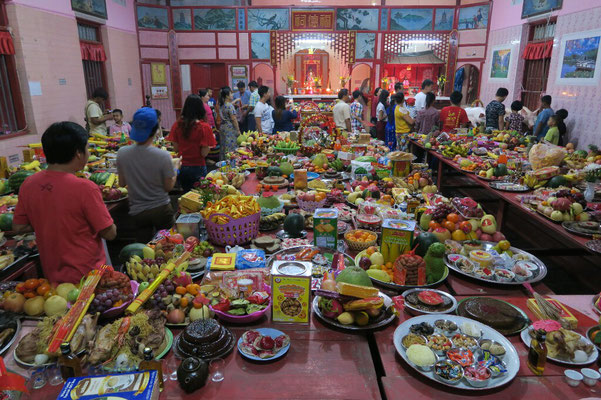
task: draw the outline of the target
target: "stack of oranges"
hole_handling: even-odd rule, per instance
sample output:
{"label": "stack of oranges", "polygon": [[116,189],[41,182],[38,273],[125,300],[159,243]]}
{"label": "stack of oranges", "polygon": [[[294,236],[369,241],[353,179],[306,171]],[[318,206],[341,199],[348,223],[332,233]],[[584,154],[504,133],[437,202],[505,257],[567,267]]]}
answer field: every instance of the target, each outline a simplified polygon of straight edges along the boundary
{"label": "stack of oranges", "polygon": [[16,292],[21,293],[26,299],[32,298],[38,296],[43,296],[45,299],[56,293],[55,292],[49,283],[47,279],[43,278],[39,279],[29,279],[24,282],[19,283],[15,288]]}
{"label": "stack of oranges", "polygon": [[461,241],[470,239],[469,235],[472,231],[472,225],[469,221],[463,220],[458,214],[454,213],[449,213],[444,220],[443,219],[440,223],[433,220],[429,223],[429,227],[433,230],[441,227],[447,229],[451,234],[452,239],[456,241]]}
{"label": "stack of oranges", "polygon": [[361,229],[358,229],[347,232],[344,236],[347,243],[349,247],[353,250],[357,251],[361,251],[375,244],[377,237],[376,233]]}

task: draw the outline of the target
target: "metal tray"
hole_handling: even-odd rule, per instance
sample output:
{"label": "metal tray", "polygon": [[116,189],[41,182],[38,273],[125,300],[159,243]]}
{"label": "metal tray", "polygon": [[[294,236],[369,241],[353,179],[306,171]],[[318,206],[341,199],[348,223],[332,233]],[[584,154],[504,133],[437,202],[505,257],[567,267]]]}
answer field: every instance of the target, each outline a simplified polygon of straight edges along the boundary
{"label": "metal tray", "polygon": [[[538,258],[527,252],[510,246],[510,250],[515,254],[524,254],[528,256],[531,261],[538,265],[538,269],[529,280],[519,282],[517,281],[503,282],[490,279],[485,279],[469,273],[466,273],[449,261],[447,253],[444,257],[444,261],[448,268],[464,276],[483,282],[495,285],[507,286],[516,285],[521,285],[526,282],[533,283],[540,281],[546,276],[547,272],[546,265],[540,260]],[[481,242],[483,246],[483,250],[488,251],[497,243],[488,242]]]}
{"label": "metal tray", "polygon": [[[502,191],[511,192],[527,192],[532,190],[526,185],[520,184],[516,184],[505,182],[490,182],[489,185],[491,188]],[[506,185],[513,185],[513,188],[505,186]]]}
{"label": "metal tray", "polygon": [[[325,323],[340,329],[352,331],[367,331],[380,328],[385,326],[389,324],[396,318],[395,314],[391,312],[389,316],[375,323],[370,324],[365,326],[349,325],[344,325],[340,323],[336,320],[331,319],[324,316],[318,306],[319,296],[315,296],[313,300],[312,305],[313,311],[316,316]],[[379,296],[383,298],[384,302],[383,308],[387,308],[392,307],[392,299],[388,296],[380,292]]]}
{"label": "metal tray", "polygon": [[[444,282],[447,278],[449,273],[449,269],[447,265],[445,272],[440,280],[436,282],[420,286],[416,285],[400,285],[390,282],[384,282],[380,280],[370,277],[373,283],[378,285],[387,289],[393,290],[398,292],[410,289],[429,288],[437,286]],[[358,266],[360,257],[364,255],[364,250],[363,252],[358,253],[354,260],[356,265]]]}
{"label": "metal tray", "polygon": [[589,228],[580,226],[580,221],[562,221],[562,227],[569,232],[573,233],[577,235],[587,237],[592,237],[593,235],[600,234],[601,236],[601,228],[598,223],[598,229],[596,230]]}
{"label": "metal tray", "polygon": [[11,339],[3,346],[0,349],[0,355],[3,355],[12,345],[19,336],[20,334],[21,326],[21,322],[19,318],[17,318],[16,321],[16,328]]}
{"label": "metal tray", "polygon": [[[577,332],[576,333],[581,337],[580,342],[587,342],[593,345],[594,350],[585,362],[576,362],[558,358],[552,357],[547,356],[547,359],[563,364],[568,365],[581,366],[588,365],[594,363],[597,359],[599,355],[597,348],[587,336],[584,336]],[[520,337],[524,344],[529,348],[531,343],[531,338],[529,333],[530,327],[529,325],[528,329],[523,330],[520,334]]]}
{"label": "metal tray", "polygon": [[403,298],[412,293],[417,292],[426,291],[430,291],[435,292],[442,296],[450,299],[452,304],[450,308],[440,311],[428,311],[422,310],[413,306],[406,301],[404,303],[404,307],[409,310],[410,313],[414,315],[435,314],[446,314],[454,312],[456,310],[458,303],[454,297],[448,293],[440,290],[433,289],[413,288],[415,289],[410,289],[402,293]]}
{"label": "metal tray", "polygon": [[[508,371],[496,378],[492,378],[487,386],[480,388],[473,387],[462,378],[457,384],[451,384],[441,381],[436,375],[433,369],[426,373],[410,362],[402,345],[402,338],[409,333],[410,326],[419,323],[426,322],[433,325],[436,320],[441,318],[440,314],[418,316],[407,320],[398,326],[394,333],[393,340],[394,345],[401,358],[411,367],[416,371],[425,377],[442,385],[451,387],[457,389],[475,391],[480,391],[502,386],[512,381],[518,373],[520,366],[520,362],[518,354],[515,348],[507,338],[495,330],[483,324],[471,319],[453,315],[444,315],[444,319],[450,320],[459,326],[466,322],[471,323],[482,330],[482,339],[490,339],[499,343],[504,347],[506,351],[503,361]],[[439,356],[438,359],[442,360],[445,356]]]}
{"label": "metal tray", "polygon": [[[275,253],[268,258],[266,265],[269,271],[271,271],[274,261],[277,261],[277,256],[289,255],[297,253],[302,250],[306,248],[312,248],[319,249],[320,253],[333,254],[337,251],[329,249],[325,249],[316,247],[314,246],[307,245],[303,246],[299,246],[293,247],[286,249],[281,250]],[[343,253],[346,263],[345,261],[346,266],[355,266],[354,259],[347,254]]]}

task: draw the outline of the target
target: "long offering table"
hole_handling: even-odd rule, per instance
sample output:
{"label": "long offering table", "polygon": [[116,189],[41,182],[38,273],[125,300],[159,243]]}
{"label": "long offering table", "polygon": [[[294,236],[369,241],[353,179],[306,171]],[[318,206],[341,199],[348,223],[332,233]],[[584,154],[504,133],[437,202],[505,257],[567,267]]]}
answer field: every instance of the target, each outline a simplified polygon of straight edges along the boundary
{"label": "long offering table", "polygon": [[[515,379],[503,387],[481,391],[469,391],[450,388],[424,378],[405,363],[395,350],[392,338],[398,325],[413,316],[404,311],[392,324],[382,330],[366,333],[351,333],[331,328],[313,315],[309,325],[284,325],[271,322],[269,313],[256,323],[240,326],[226,324],[238,339],[248,328],[273,327],[287,333],[292,341],[289,352],[280,360],[262,363],[246,360],[235,350],[225,358],[224,381],[217,383],[208,381],[205,387],[191,394],[182,391],[176,381],[168,380],[159,399],[194,399],[199,398],[218,399],[348,399],[456,399],[473,396],[485,399],[577,399],[593,396],[599,388],[590,388],[582,384],[576,388],[569,387],[564,381],[563,372],[567,367],[548,361],[543,377],[534,376],[526,364],[527,349],[517,334],[508,338],[519,353],[520,369]],[[517,306],[533,320],[533,315],[526,306],[528,292],[520,286],[502,288],[462,277],[451,271],[447,280],[437,288],[457,296],[457,301],[470,296],[487,296],[507,301]],[[592,296],[555,296],[543,282],[533,285],[537,292],[559,298],[579,320],[578,332],[584,334],[588,328],[597,323],[591,304]],[[46,386],[24,397],[38,400],[55,399],[62,386]],[[29,372],[16,364],[13,358],[13,351],[18,340],[4,356],[8,369],[28,377]],[[252,173],[241,189],[246,193],[255,193],[258,181]],[[20,338],[33,329],[37,321],[26,320],[20,334]],[[166,356],[163,364],[166,373],[172,372],[166,367],[175,356],[171,350]],[[174,337],[182,330],[173,328]],[[392,296],[400,294],[384,291]]]}

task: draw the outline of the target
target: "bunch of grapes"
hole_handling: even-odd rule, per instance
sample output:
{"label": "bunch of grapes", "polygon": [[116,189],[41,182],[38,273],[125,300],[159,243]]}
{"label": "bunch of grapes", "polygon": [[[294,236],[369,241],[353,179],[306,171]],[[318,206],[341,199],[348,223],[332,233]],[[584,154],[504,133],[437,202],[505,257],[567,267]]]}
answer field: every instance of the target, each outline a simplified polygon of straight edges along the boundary
{"label": "bunch of grapes", "polygon": [[[167,306],[162,300],[164,298],[175,293],[175,289],[176,285],[170,280],[168,279],[159,285],[154,293],[148,300],[145,304],[145,307],[152,309],[158,309],[165,310]],[[154,280],[153,278],[149,282],[151,285]]]}
{"label": "bunch of grapes", "polygon": [[449,214],[455,212],[455,211],[452,206],[446,203],[443,203],[436,206],[432,214],[432,220],[439,222],[443,221],[447,216]]}
{"label": "bunch of grapes", "polygon": [[90,309],[92,313],[98,312],[102,313],[116,306],[114,304],[122,304],[133,300],[133,295],[130,290],[130,293],[124,293],[118,289],[109,289],[97,295],[92,302]]}

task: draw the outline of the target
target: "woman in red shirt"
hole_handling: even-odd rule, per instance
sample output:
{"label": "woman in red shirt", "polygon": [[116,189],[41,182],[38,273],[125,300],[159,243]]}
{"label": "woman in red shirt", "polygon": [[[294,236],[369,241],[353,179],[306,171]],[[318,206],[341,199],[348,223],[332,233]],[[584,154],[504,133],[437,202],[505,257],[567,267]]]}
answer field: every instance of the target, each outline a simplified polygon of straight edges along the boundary
{"label": "woman in red shirt", "polygon": [[167,140],[173,142],[175,151],[177,151],[182,159],[182,166],[179,173],[178,180],[184,191],[189,191],[200,178],[206,176],[207,172],[205,158],[208,155],[210,148],[215,146],[216,142],[211,128],[205,121],[206,111],[203,103],[201,99],[198,95],[189,95],[184,104],[180,118],[174,124],[171,129],[170,134]]}

